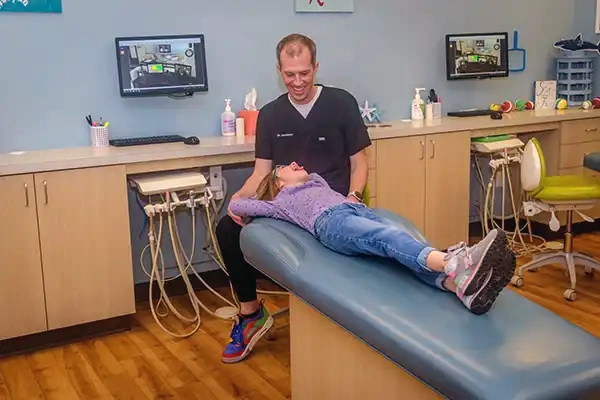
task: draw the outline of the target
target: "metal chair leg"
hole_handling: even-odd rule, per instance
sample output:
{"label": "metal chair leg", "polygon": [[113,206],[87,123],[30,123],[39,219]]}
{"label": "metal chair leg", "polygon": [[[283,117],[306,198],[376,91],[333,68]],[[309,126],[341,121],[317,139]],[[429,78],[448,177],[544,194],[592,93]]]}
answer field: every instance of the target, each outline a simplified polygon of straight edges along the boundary
{"label": "metal chair leg", "polygon": [[517,273],[511,280],[512,284],[517,287],[521,287],[524,285],[523,276],[523,272],[534,269],[553,264],[560,264],[565,268],[570,282],[570,287],[566,289],[563,296],[567,300],[572,301],[576,300],[576,271],[575,267],[578,265],[585,267],[585,273],[591,276],[595,270],[600,270],[600,262],[589,256],[579,253],[573,252],[573,234],[572,230],[573,210],[567,211],[567,219],[565,228],[564,251],[542,254],[535,257],[528,263],[518,268]]}

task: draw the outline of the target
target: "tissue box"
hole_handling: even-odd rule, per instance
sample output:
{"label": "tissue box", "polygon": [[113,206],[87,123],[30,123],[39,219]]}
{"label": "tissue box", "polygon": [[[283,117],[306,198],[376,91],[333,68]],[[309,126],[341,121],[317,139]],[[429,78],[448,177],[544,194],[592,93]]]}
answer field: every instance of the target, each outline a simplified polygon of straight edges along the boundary
{"label": "tissue box", "polygon": [[245,135],[255,135],[256,131],[256,127],[259,110],[240,110],[238,116],[244,119],[244,127]]}

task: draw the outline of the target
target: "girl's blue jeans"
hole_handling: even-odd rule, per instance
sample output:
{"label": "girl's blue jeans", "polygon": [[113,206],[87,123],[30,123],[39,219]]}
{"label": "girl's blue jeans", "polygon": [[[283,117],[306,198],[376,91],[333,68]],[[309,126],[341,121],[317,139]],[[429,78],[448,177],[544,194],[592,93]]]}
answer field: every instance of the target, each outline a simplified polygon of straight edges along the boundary
{"label": "girl's blue jeans", "polygon": [[315,225],[315,236],[326,247],[333,251],[347,255],[368,255],[392,258],[411,270],[418,277],[427,284],[445,290],[442,284],[447,275],[431,270],[426,266],[427,255],[435,249],[428,244],[418,240],[392,221],[377,215],[369,208],[362,204],[350,203],[345,203],[330,208],[317,218]]}

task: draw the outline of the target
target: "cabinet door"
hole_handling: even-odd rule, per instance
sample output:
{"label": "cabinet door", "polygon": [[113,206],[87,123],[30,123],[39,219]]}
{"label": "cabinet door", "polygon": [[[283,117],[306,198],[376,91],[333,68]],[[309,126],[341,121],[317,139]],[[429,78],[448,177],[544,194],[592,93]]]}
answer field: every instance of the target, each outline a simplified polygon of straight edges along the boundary
{"label": "cabinet door", "polygon": [[424,233],[425,223],[424,215],[425,189],[425,136],[376,140],[377,146],[377,207],[389,210],[402,216],[410,221],[420,230]]}
{"label": "cabinet door", "polygon": [[59,171],[36,174],[35,179],[38,207],[41,249],[42,255],[49,330],[134,313],[135,308],[126,178],[124,165],[104,167]]}
{"label": "cabinet door", "polygon": [[426,182],[425,219],[425,234],[434,247],[443,249],[462,241],[468,242],[468,234],[470,199],[470,132],[457,132],[432,135],[427,136]]}
{"label": "cabinet door", "polygon": [[20,175],[16,176],[0,177],[0,272],[2,276],[0,280],[0,340],[41,332],[47,330],[42,270],[40,255],[34,181],[32,175]]}

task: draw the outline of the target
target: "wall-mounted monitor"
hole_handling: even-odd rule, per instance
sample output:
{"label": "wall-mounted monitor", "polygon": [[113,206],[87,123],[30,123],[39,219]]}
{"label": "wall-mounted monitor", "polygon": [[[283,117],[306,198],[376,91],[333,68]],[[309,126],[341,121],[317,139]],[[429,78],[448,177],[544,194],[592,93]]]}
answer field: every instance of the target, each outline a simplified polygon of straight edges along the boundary
{"label": "wall-mounted monitor", "polygon": [[480,79],[504,77],[508,77],[509,73],[508,62],[508,32],[500,32],[498,33],[450,34],[446,35],[446,71],[448,80],[475,79]]}
{"label": "wall-mounted monitor", "polygon": [[190,95],[196,92],[207,92],[208,88],[204,39],[203,34],[191,34],[189,35],[151,36],[137,37],[116,37],[115,41],[120,92],[122,97],[133,97],[171,95]]}

